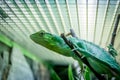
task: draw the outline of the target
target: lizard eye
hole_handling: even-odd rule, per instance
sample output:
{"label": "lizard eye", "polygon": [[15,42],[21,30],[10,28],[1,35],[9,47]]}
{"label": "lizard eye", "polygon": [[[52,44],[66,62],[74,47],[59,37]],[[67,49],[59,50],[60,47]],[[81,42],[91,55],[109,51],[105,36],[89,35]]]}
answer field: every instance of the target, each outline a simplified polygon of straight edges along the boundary
{"label": "lizard eye", "polygon": [[39,33],[40,36],[43,36],[45,33],[44,29],[43,31],[42,29]]}
{"label": "lizard eye", "polygon": [[43,36],[44,34],[44,32],[42,32],[41,31],[40,36]]}

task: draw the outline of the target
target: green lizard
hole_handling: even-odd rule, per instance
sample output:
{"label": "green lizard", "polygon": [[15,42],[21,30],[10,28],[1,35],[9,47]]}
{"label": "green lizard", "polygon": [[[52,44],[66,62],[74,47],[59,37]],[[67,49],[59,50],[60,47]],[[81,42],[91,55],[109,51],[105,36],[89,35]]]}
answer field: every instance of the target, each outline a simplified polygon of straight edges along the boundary
{"label": "green lizard", "polygon": [[[99,47],[99,46],[87,41],[71,37],[66,38],[73,44],[75,48],[79,53],[79,55],[82,55],[87,58],[88,61],[92,68],[97,72],[101,74],[107,74],[109,78],[109,79],[113,77],[118,80],[118,79],[120,80],[120,67],[116,61],[109,55],[109,53],[102,48]],[[72,57],[80,62],[80,60],[70,48],[64,41],[61,37],[50,33],[44,32],[46,31],[41,30],[41,31],[35,33],[31,35],[30,36],[31,39],[38,44],[39,44],[47,48],[60,54],[65,56]]]}

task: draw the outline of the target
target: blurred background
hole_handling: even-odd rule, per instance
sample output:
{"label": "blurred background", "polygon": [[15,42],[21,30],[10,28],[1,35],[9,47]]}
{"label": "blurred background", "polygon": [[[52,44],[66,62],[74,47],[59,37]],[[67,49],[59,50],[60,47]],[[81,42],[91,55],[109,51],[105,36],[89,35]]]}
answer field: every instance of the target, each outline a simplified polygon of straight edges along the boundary
{"label": "blurred background", "polygon": [[[68,75],[66,74],[68,70],[68,65],[73,63],[74,65],[75,61],[73,58],[60,55],[43,47],[39,45],[34,43],[30,38],[29,36],[34,33],[41,30],[46,30],[44,31],[59,35],[62,33],[66,34],[70,32],[70,29],[73,29],[78,37],[85,40],[92,42],[107,50],[107,47],[110,43],[117,16],[120,12],[120,1],[118,0],[0,0],[0,79],[3,80],[53,80],[57,80],[57,78],[55,79],[50,75],[53,73],[58,73],[59,77],[62,77],[62,80],[68,80]],[[117,50],[118,54],[116,58],[117,62],[120,63],[120,24],[119,22],[117,30],[114,44],[114,48]]]}

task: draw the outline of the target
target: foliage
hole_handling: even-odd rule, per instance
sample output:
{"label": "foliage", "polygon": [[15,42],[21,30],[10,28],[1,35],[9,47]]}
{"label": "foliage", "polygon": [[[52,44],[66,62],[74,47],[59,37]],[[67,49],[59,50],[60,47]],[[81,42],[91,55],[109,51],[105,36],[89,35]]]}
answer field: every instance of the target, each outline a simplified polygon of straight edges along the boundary
{"label": "foliage", "polygon": [[68,76],[69,80],[74,80],[72,69],[71,65],[69,65],[68,70]]}

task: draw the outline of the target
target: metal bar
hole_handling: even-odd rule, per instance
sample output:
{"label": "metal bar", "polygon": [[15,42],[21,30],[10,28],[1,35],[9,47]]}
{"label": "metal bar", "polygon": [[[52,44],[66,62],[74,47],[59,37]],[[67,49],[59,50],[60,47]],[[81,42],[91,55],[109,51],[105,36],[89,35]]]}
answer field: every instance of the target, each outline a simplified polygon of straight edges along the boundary
{"label": "metal bar", "polygon": [[[51,27],[51,25],[48,19],[48,18],[45,14],[44,10],[43,10],[41,5],[39,1],[35,0],[36,3],[37,1],[40,5],[37,4],[37,6],[39,10],[40,14],[41,13],[44,20],[47,26],[47,28],[50,32],[54,32],[53,31],[50,27]],[[39,9],[39,7],[40,7],[40,8]]]}
{"label": "metal bar", "polygon": [[119,10],[120,6],[119,7],[120,3],[119,0],[118,0],[114,14],[112,21],[111,28],[110,33],[109,31],[109,36],[107,38],[106,45],[110,44],[109,43],[110,37],[112,33],[112,28],[113,30],[112,26],[114,25],[115,19],[117,15],[117,11]]}
{"label": "metal bar", "polygon": [[99,0],[97,0],[97,5],[96,10],[95,21],[94,32],[94,36],[93,41],[95,44],[95,40],[96,36],[95,38],[96,34],[96,31],[97,19],[98,12]]}
{"label": "metal bar", "polygon": [[[2,25],[0,21],[1,28],[0,26],[0,29],[4,35],[11,39],[13,39],[10,37],[15,35],[9,31],[8,28],[6,28],[3,24]],[[6,32],[7,30],[7,34]],[[4,28],[3,29],[3,27],[4,27]]]}
{"label": "metal bar", "polygon": [[[39,20],[42,21],[44,20],[44,22],[43,22],[40,24],[38,25],[40,25],[43,30],[45,26],[46,28],[46,30],[50,31],[48,25],[47,27],[47,24],[44,19],[43,18],[43,17],[38,7],[38,6],[37,2],[39,1],[35,0],[34,3],[37,4],[33,6],[36,6],[34,8],[38,11],[36,11],[39,17]],[[40,16],[41,14],[41,16],[43,20],[41,20]],[[44,24],[43,26],[43,24],[45,21],[46,25]]]}
{"label": "metal bar", "polygon": [[63,18],[62,13],[60,9],[60,7],[58,1],[59,0],[55,0],[57,8],[60,18],[63,28],[64,32],[67,33],[66,29],[65,28],[66,24],[65,26],[65,22]]}
{"label": "metal bar", "polygon": [[88,0],[86,0],[86,40],[88,40]]}
{"label": "metal bar", "polygon": [[32,24],[26,16],[22,10],[18,5],[18,3],[14,0],[14,4],[17,8],[22,14],[23,17],[24,15],[24,19],[28,22],[31,27],[32,25],[33,30],[36,31],[33,26]]}
{"label": "metal bar", "polygon": [[[23,35],[27,36],[26,32],[25,34],[24,31],[22,31],[22,29],[20,27],[18,28],[18,25],[9,17],[8,17],[10,20],[11,21],[17,26],[15,27],[19,29],[18,30],[20,29],[20,32],[21,30],[23,34]],[[9,23],[9,27],[10,25],[12,29],[15,29],[13,28],[12,27]],[[8,23],[5,19],[3,20],[6,21]],[[16,33],[18,33],[17,31]]]}
{"label": "metal bar", "polygon": [[[5,19],[1,17],[4,22],[8,25],[10,26],[7,26],[11,28],[11,30],[14,30],[12,32],[16,32],[17,33],[15,29],[13,28],[12,27],[8,22],[7,23]],[[18,38],[18,35],[13,34],[13,33],[12,34],[15,36],[17,36],[17,37],[16,37],[19,41],[21,38],[22,36],[20,34],[19,35],[20,36],[21,36],[20,38],[19,36]],[[10,32],[9,29],[8,31]],[[6,27],[6,29],[7,29],[7,28]],[[13,36],[12,35],[12,37],[13,37]]]}
{"label": "metal bar", "polygon": [[60,34],[59,28],[55,18],[52,11],[51,7],[48,0],[45,0],[46,5],[52,18],[54,24],[58,34]]}
{"label": "metal bar", "polygon": [[104,14],[103,25],[102,23],[103,28],[102,26],[102,32],[100,38],[99,44],[101,45],[102,44],[102,40],[104,29],[106,20],[108,9],[110,4],[110,0],[107,0],[107,4],[106,9]]}
{"label": "metal bar", "polygon": [[40,28],[39,22],[37,21],[30,8],[28,2],[27,4],[26,0],[23,0],[23,1],[25,5],[22,5],[26,7],[28,11],[31,15],[31,16],[34,20],[36,23],[38,28],[39,27]]}
{"label": "metal bar", "polygon": [[69,22],[70,24],[70,28],[71,30],[73,26],[72,25],[70,12],[68,4],[68,0],[65,0],[67,10]]}
{"label": "metal bar", "polygon": [[[15,16],[22,24],[27,31],[30,32],[21,21],[14,12],[10,7],[6,1],[5,2],[5,3],[10,10],[13,14],[14,16],[15,14]],[[24,31],[19,27],[23,34],[26,35],[26,33],[24,33]],[[17,23],[16,23],[9,17],[14,23],[18,26]]]}
{"label": "metal bar", "polygon": [[[21,43],[22,41],[24,41],[24,43],[26,43],[27,45],[29,39],[27,39],[27,37],[25,37],[17,32],[14,28],[12,28],[12,26],[7,22],[4,19],[2,19],[8,26],[1,25],[5,27],[3,29],[4,31],[3,31],[11,40],[15,41],[21,45]],[[9,26],[11,29],[8,28]],[[6,30],[8,31],[6,32]],[[26,46],[25,44],[24,46]],[[12,34],[10,35],[10,34]],[[21,40],[21,39],[23,39]],[[1,28],[0,28],[1,29]],[[4,29],[5,29],[5,30]],[[13,30],[13,31],[12,31]],[[16,33],[16,34],[15,34]],[[18,35],[17,34],[18,34]],[[21,41],[21,42],[20,42]]]}
{"label": "metal bar", "polygon": [[78,28],[79,30],[78,29],[79,33],[79,38],[80,36],[80,23],[79,14],[78,1],[79,0],[76,0],[76,9],[78,10],[76,10],[78,23]]}
{"label": "metal bar", "polygon": [[[36,3],[35,1],[31,1],[32,0],[24,1],[26,5],[29,8],[29,12],[31,12],[31,15],[34,20],[34,21],[37,24],[37,27],[39,27],[41,29],[43,28],[43,25],[41,25],[41,23],[39,21],[41,21],[39,16],[40,14],[38,14],[38,12],[39,11],[36,5],[35,5]],[[33,13],[33,11],[36,11]],[[37,17],[35,16],[37,14]],[[36,6],[35,8],[34,6]],[[29,3],[31,3],[29,4]],[[36,13],[34,14],[34,13]],[[29,3],[28,2],[29,2]],[[33,3],[32,3],[33,2]],[[37,10],[36,9],[37,9]],[[38,17],[39,17],[39,18]],[[38,30],[38,29],[37,29]]]}
{"label": "metal bar", "polygon": [[[17,32],[16,32],[17,31],[13,28],[12,27],[4,18],[0,16],[4,22],[8,25],[10,26],[7,26],[11,28],[11,30],[14,30],[11,32],[15,32],[18,33],[19,35],[20,36],[24,38],[25,40],[24,36],[23,36]],[[8,18],[17,26],[17,24],[9,17]],[[19,37],[18,40],[20,40]],[[17,28],[19,27],[15,27]],[[8,31],[9,31],[9,30],[8,29]],[[21,31],[22,31],[22,30],[21,29]]]}

